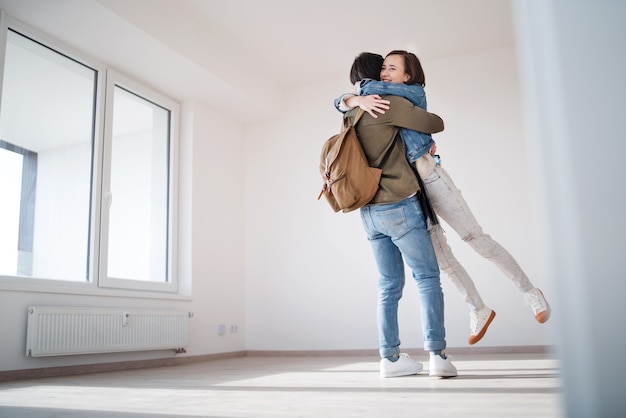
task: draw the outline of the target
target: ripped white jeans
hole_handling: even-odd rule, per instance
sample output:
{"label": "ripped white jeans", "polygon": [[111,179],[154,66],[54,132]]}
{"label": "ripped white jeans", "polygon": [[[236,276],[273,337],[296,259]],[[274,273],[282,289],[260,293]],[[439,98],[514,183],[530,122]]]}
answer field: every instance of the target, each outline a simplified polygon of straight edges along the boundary
{"label": "ripped white jeans", "polygon": [[[440,166],[436,166],[431,175],[423,179],[432,205],[438,217],[444,220],[466,242],[479,254],[494,263],[515,285],[523,294],[534,287],[517,262],[509,252],[482,230],[462,196],[461,191],[457,189],[447,172]],[[472,310],[482,309],[485,305],[468,273],[453,254],[440,224],[431,228],[431,237],[440,269],[448,276]]]}

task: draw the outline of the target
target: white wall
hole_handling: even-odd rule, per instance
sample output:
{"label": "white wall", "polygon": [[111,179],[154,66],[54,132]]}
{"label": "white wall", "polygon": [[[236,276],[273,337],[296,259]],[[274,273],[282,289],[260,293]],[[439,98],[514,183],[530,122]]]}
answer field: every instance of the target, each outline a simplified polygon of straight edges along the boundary
{"label": "white wall", "polygon": [[[187,211],[181,215],[181,222],[187,222],[186,216],[191,216],[191,246],[181,251],[191,251],[191,271],[180,279],[191,280],[194,314],[191,331],[190,354],[201,354],[240,351],[245,349],[245,284],[243,251],[244,247],[244,230],[242,222],[244,210],[243,199],[243,173],[241,169],[241,156],[243,152],[242,129],[217,111],[199,103],[190,103],[183,107],[193,113],[193,147],[184,154],[192,159],[182,163],[190,163],[193,178],[185,177],[183,181],[192,183],[191,202],[185,201]],[[239,332],[218,336],[217,328],[221,323],[229,328],[235,324]]]}
{"label": "white wall", "polygon": [[[284,117],[246,130],[246,254],[248,350],[377,349],[376,321],[375,320],[377,271],[357,213],[335,214],[324,201],[316,201],[322,182],[318,169],[321,143],[338,130],[342,118],[332,107],[332,99],[349,88],[347,67],[345,79],[309,85],[290,92]],[[535,285],[544,289],[547,297],[551,296],[550,279],[542,266],[541,247],[533,226],[537,217],[530,202],[537,198],[529,187],[528,160],[525,146],[515,48],[510,47],[425,62],[429,109],[443,117],[447,129],[434,137],[445,165],[484,228],[516,257]],[[472,251],[451,229],[447,227],[450,244],[473,278],[485,301],[498,315],[479,346],[551,345],[554,322],[538,325],[517,289],[492,265]],[[469,330],[469,312],[455,288],[442,275],[446,304],[448,343],[449,347],[466,347]],[[417,289],[409,275],[401,310],[401,338],[405,347],[422,347]]]}

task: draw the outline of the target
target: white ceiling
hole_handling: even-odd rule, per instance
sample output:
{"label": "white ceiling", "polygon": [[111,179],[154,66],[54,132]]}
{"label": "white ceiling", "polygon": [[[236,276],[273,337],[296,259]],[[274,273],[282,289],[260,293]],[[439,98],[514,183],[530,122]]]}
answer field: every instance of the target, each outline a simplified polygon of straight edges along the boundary
{"label": "white ceiling", "polygon": [[154,36],[221,77],[228,79],[233,65],[248,74],[259,74],[281,88],[295,87],[309,79],[345,76],[355,55],[363,51],[374,51],[383,54],[393,49],[407,49],[427,58],[461,54],[513,43],[510,5],[508,0],[416,0],[366,1],[356,2],[333,0],[302,1],[294,0],[96,0],[102,5]]}
{"label": "white ceiling", "polygon": [[[86,53],[97,53],[97,57],[112,66],[161,88],[165,92],[175,92],[178,100],[198,100],[221,107],[227,114],[245,124],[268,118],[278,107],[282,90],[329,79],[345,79],[346,83],[353,58],[362,51],[386,53],[393,49],[405,49],[415,52],[423,61],[510,45],[515,42],[514,37],[511,0],[390,0],[386,2],[325,0],[308,1],[286,0],[0,0],[0,6],[10,14],[28,23]],[[155,48],[146,48],[146,40],[154,44]],[[120,46],[128,52],[120,53]]]}

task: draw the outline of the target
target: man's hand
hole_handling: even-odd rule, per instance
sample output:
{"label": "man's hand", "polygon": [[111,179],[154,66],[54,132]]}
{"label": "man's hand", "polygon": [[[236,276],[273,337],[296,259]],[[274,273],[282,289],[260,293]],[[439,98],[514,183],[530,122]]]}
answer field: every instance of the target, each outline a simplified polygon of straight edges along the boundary
{"label": "man's hand", "polygon": [[383,114],[389,109],[389,100],[382,99],[379,95],[368,95],[364,96],[353,96],[345,100],[346,105],[353,108],[357,106],[366,111],[374,118],[378,118],[376,112]]}

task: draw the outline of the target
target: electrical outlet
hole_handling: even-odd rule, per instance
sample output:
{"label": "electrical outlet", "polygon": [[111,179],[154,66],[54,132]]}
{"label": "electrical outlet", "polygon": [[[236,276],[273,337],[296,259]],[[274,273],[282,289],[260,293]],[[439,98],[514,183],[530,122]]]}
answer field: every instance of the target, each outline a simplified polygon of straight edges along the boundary
{"label": "electrical outlet", "polygon": [[238,331],[238,326],[236,325],[231,325],[230,329],[230,333],[237,333]]}

